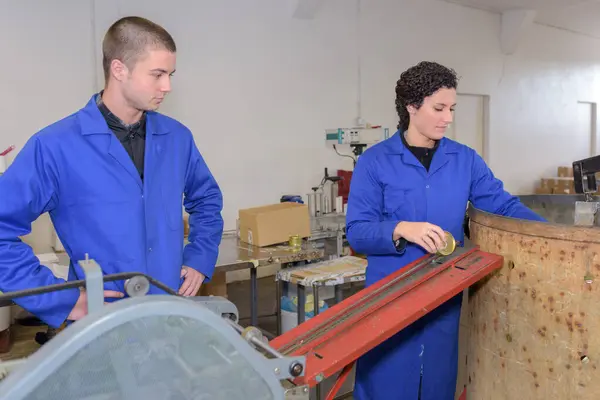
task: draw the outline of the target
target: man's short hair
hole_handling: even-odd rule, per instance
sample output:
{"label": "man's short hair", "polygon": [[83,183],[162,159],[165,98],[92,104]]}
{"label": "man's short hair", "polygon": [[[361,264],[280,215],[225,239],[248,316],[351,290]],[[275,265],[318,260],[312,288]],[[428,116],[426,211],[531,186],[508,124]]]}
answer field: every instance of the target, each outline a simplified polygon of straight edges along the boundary
{"label": "man's short hair", "polygon": [[166,50],[175,53],[176,49],[175,41],[169,33],[161,26],[147,19],[141,17],[131,16],[122,18],[117,21],[110,27],[106,33],[102,44],[103,60],[103,67],[105,79],[107,83],[110,76],[110,66],[112,61],[116,59],[124,63],[130,70],[147,50]]}

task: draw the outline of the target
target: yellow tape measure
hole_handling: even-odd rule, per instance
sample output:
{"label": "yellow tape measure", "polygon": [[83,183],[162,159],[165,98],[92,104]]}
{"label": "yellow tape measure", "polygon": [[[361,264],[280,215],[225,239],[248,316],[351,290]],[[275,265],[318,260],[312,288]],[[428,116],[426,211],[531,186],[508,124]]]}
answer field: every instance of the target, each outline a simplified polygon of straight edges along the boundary
{"label": "yellow tape measure", "polygon": [[453,253],[456,247],[456,242],[453,236],[450,232],[446,231],[444,231],[446,238],[446,246],[442,249],[438,250],[438,254],[443,256],[447,256]]}

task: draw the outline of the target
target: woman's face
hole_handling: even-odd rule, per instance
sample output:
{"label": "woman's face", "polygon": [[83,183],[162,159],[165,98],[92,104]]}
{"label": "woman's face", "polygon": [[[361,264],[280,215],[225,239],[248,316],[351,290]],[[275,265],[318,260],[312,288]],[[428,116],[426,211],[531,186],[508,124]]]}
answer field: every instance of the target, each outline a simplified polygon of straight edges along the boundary
{"label": "woman's face", "polygon": [[445,136],[446,129],[453,122],[453,114],[456,103],[456,89],[441,88],[430,96],[425,98],[421,107],[418,109],[413,106],[408,106],[407,108],[410,115],[410,124],[414,126],[422,135],[431,140],[439,140]]}

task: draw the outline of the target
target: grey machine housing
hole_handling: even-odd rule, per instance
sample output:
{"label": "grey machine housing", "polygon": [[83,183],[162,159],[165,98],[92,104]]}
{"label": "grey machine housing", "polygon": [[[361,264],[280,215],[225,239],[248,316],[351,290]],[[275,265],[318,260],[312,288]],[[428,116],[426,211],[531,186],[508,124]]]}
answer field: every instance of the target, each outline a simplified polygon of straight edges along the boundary
{"label": "grey machine housing", "polygon": [[26,359],[0,363],[0,376],[3,368],[8,375],[0,381],[0,400],[41,399],[47,400],[120,399],[168,400],[183,399],[244,399],[261,400],[308,399],[308,388],[290,386],[288,380],[304,375],[305,357],[285,357],[269,346],[257,328],[243,328],[237,324],[238,314],[235,305],[222,297],[209,297],[187,298],[171,295],[145,295],[144,282],[136,279],[137,290],[127,291],[137,295],[104,305],[101,269],[92,259],[79,262],[86,273],[86,287],[89,302],[88,315],[70,325]]}

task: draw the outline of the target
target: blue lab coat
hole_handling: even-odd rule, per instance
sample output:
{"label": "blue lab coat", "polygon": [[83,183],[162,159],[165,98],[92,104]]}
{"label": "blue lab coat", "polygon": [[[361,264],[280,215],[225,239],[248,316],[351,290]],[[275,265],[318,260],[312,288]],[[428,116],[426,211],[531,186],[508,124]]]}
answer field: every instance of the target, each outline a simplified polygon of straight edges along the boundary
{"label": "blue lab coat", "polygon": [[[502,182],[495,177],[480,156],[473,149],[446,138],[442,139],[434,155],[428,172],[403,143],[397,131],[392,137],[370,148],[359,158],[352,176],[347,215],[347,237],[352,249],[369,257],[365,285],[371,285],[426,254],[424,249],[412,243],[397,249],[392,239],[394,229],[400,221],[427,222],[437,225],[449,232],[460,242],[464,241],[463,222],[468,201],[480,209],[501,215],[533,220],[545,221],[504,190]],[[462,295],[459,295],[436,309],[365,355],[357,361],[354,397],[360,400],[454,400],[458,358],[458,332]],[[423,389],[419,398],[419,386]]]}
{"label": "blue lab coat", "polygon": [[[87,254],[101,265],[104,274],[135,271],[148,274],[176,290],[180,287],[182,264],[191,267],[206,275],[208,283],[214,270],[223,229],[221,191],[194,143],[193,135],[185,126],[173,119],[155,112],[147,113],[144,177],[143,182],[124,147],[109,129],[97,106],[94,95],[83,109],[45,128],[30,138],[0,180],[0,291],[7,292],[64,282],[53,275],[50,269],[40,265],[31,248],[18,238],[31,232],[31,223],[47,211],[71,261],[68,280],[84,279],[84,273],[77,263]],[[51,326],[56,327],[66,320],[79,295],[78,288],[23,298],[15,301]],[[189,244],[184,248],[183,204],[190,215]],[[105,289],[124,292],[124,281],[105,283]],[[165,293],[151,285],[150,294]]]}

